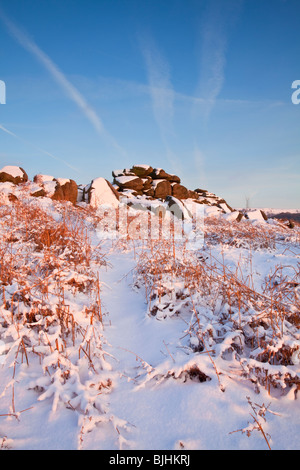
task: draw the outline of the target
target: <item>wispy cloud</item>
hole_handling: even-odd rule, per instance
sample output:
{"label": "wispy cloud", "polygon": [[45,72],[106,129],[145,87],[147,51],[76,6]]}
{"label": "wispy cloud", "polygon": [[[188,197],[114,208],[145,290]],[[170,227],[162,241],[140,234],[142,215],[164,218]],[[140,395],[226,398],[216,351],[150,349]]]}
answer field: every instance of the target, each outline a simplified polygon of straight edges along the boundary
{"label": "wispy cloud", "polygon": [[204,100],[201,104],[205,122],[207,122],[219,96],[223,86],[225,78],[226,55],[228,44],[228,37],[229,31],[237,20],[240,12],[243,0],[208,0],[207,7],[202,18],[200,30],[200,74],[196,92],[196,96]]}
{"label": "wispy cloud", "polygon": [[62,163],[71,169],[81,174],[82,173],[80,170],[61,158],[58,157],[49,152],[48,152],[32,143],[22,138],[11,131],[7,129],[7,128],[0,124],[0,130],[1,130],[11,136],[23,143],[30,146],[34,148],[38,151],[52,158],[53,159]]}
{"label": "wispy cloud", "polygon": [[[171,85],[171,88],[162,88],[162,83],[158,86],[151,85],[136,81],[123,79],[112,77],[97,77],[97,80],[77,75],[74,79],[83,89],[87,89],[89,94],[94,100],[113,101],[118,101],[132,97],[136,97],[149,96],[154,103],[154,95],[157,100],[160,95],[172,97],[172,101],[168,105],[167,109],[172,110],[169,114],[169,122],[163,119],[161,114],[162,128],[169,129],[171,136],[173,132],[173,117],[176,112],[176,106],[181,103],[187,106],[204,106],[210,104],[211,100],[196,96],[176,91],[172,86],[171,82],[165,84],[167,87]],[[265,99],[261,100],[230,99],[217,97],[214,102],[223,106],[260,107],[271,107],[282,106],[286,103],[282,101]]]}
{"label": "wispy cloud", "polygon": [[169,65],[157,48],[152,39],[144,35],[140,40],[142,52],[145,61],[148,80],[152,99],[153,113],[160,130],[163,137],[172,130],[172,120],[174,112],[174,93],[171,82]]}
{"label": "wispy cloud", "polygon": [[101,119],[93,108],[88,103],[81,93],[77,89],[66,77],[58,67],[44,51],[40,49],[38,45],[24,32],[15,24],[11,21],[0,7],[0,18],[13,38],[26,50],[34,56],[42,66],[44,66],[51,76],[58,84],[64,92],[78,107],[94,128],[98,134],[104,138],[115,148],[122,153],[125,152],[105,128]]}
{"label": "wispy cloud", "polygon": [[148,85],[142,88],[143,92],[150,93],[152,104],[153,114],[160,132],[161,138],[166,150],[166,155],[173,169],[178,168],[178,163],[176,163],[176,157],[169,143],[170,137],[174,137],[173,122],[175,93],[171,81],[171,77],[169,65],[167,61],[163,56],[150,36],[144,34],[139,37],[141,49],[145,63],[148,81]]}

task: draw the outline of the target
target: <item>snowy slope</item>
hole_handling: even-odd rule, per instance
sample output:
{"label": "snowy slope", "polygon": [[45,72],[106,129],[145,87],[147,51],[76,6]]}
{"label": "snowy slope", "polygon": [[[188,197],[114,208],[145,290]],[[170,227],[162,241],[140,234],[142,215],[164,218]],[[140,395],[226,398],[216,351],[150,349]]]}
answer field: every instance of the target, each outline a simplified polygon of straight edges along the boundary
{"label": "snowy slope", "polygon": [[205,245],[189,252],[181,239],[175,243],[132,240],[122,237],[103,240],[97,226],[99,219],[83,203],[79,209],[44,198],[38,201],[26,196],[19,204],[7,203],[0,208],[0,233],[2,254],[0,334],[2,349],[0,369],[0,441],[2,448],[23,449],[162,449],[169,450],[212,449],[274,449],[299,449],[299,393],[296,400],[300,379],[299,356],[299,232],[268,224],[235,223],[215,214],[205,220]]}

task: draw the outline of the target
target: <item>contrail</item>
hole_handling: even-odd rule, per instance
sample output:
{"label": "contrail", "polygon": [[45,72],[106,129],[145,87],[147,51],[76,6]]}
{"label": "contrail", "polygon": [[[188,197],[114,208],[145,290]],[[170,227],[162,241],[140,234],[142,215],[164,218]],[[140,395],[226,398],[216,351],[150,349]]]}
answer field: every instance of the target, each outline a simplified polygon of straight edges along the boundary
{"label": "contrail", "polygon": [[169,137],[174,137],[173,122],[175,93],[172,86],[170,75],[169,65],[158,49],[150,36],[145,34],[139,36],[141,51],[143,55],[146,67],[148,82],[148,86],[143,88],[150,94],[152,102],[152,106],[154,118],[158,126],[160,133],[162,142],[166,150],[166,156],[173,168],[177,168],[179,171],[177,159],[169,144]]}
{"label": "contrail", "polygon": [[150,37],[144,35],[138,39],[140,39],[142,52],[145,62],[149,85],[149,89],[152,100],[153,113],[164,141],[165,139],[165,135],[172,130],[172,120],[174,112],[174,92],[171,84],[169,67],[166,61],[158,51]]}
{"label": "contrail", "polygon": [[33,40],[29,38],[27,34],[20,30],[6,15],[0,7],[0,18],[3,22],[10,33],[19,43],[22,47],[32,54],[48,71],[52,77],[61,87],[71,100],[76,104],[93,126],[99,135],[103,137],[114,147],[119,151],[124,154],[124,151],[110,134],[106,131],[100,118],[92,107],[87,102],[78,90],[72,85],[61,71],[45,52],[43,52]]}
{"label": "contrail", "polygon": [[49,156],[54,159],[63,163],[70,168],[75,171],[79,173],[82,173],[79,169],[73,166],[64,160],[44,150],[37,146],[18,136],[14,133],[9,130],[2,125],[0,123],[0,129],[18,140],[34,148],[40,152],[45,154],[45,155]]}
{"label": "contrail", "polygon": [[198,85],[197,96],[205,99],[204,107],[205,120],[207,121],[221,91],[225,80],[226,52],[227,54],[228,38],[229,32],[232,28],[237,20],[243,4],[243,0],[228,0],[225,2],[222,0],[209,0],[202,21],[201,34],[202,44],[201,75]]}

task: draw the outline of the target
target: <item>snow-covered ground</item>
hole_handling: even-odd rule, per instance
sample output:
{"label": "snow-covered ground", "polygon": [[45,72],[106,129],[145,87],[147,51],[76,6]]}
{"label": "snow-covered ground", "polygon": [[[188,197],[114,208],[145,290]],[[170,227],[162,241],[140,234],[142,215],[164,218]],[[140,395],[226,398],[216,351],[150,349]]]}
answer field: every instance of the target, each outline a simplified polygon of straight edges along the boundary
{"label": "snow-covered ground", "polygon": [[[43,198],[38,200],[26,196],[16,204],[6,200],[0,208],[1,267],[0,356],[0,447],[15,449],[100,449],[119,450],[269,449],[299,449],[300,416],[299,411],[300,368],[299,297],[299,230],[261,221],[233,222],[217,215],[204,219],[205,243],[195,250],[188,250],[182,241],[128,240],[126,236],[103,239],[96,212],[82,203],[80,208]],[[134,219],[136,210],[129,214]]]}

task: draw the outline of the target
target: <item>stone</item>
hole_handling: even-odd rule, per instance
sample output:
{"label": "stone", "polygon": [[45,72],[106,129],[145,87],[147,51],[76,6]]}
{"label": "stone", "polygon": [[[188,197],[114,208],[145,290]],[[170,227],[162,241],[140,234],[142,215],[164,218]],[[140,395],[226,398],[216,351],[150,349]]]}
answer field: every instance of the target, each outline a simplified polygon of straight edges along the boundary
{"label": "stone", "polygon": [[143,191],[145,191],[151,189],[153,180],[152,179],[150,176],[146,176],[148,177],[144,177],[142,178],[143,184]]}
{"label": "stone", "polygon": [[130,170],[130,172],[134,173],[137,176],[144,178],[148,176],[153,172],[153,168],[151,166],[147,165],[134,165]]}
{"label": "stone", "polygon": [[153,179],[154,180],[160,179],[164,179],[170,182],[174,182],[180,184],[181,181],[179,177],[175,175],[166,173],[163,169],[161,169],[155,168],[151,174],[150,175]]}
{"label": "stone", "polygon": [[157,180],[152,183],[154,191],[154,197],[164,199],[168,196],[171,196],[172,194],[172,187],[170,182],[166,180]]}
{"label": "stone", "polygon": [[209,191],[203,189],[197,188],[194,190],[196,193],[205,194]]}
{"label": "stone", "polygon": [[45,182],[53,181],[55,178],[52,176],[50,175],[38,174],[34,176],[33,181],[38,184],[41,185]]}
{"label": "stone", "polygon": [[177,183],[172,186],[172,195],[176,198],[181,199],[185,199],[189,198],[189,190],[184,186],[180,184]]}
{"label": "stone", "polygon": [[268,219],[268,216],[266,214],[263,210],[260,210],[262,216],[265,221],[269,220]]}
{"label": "stone", "polygon": [[102,177],[94,179],[85,191],[86,191],[87,195],[88,201],[94,208],[101,205],[105,205],[110,206],[116,208],[119,206],[119,200],[120,196],[118,192],[111,183]]}
{"label": "stone", "polygon": [[144,190],[144,194],[148,197],[154,198],[154,192],[155,194],[154,189],[155,188],[151,188],[147,190]]}
{"label": "stone", "polygon": [[41,189],[32,193],[31,192],[31,196],[36,197],[46,197],[47,195],[45,189],[41,188]]}
{"label": "stone", "polygon": [[128,175],[124,176],[119,176],[114,179],[114,183],[118,185],[119,186],[121,191],[124,189],[131,189],[136,191],[140,191],[143,190],[143,186],[144,186],[142,179],[138,177],[135,175],[133,176]]}
{"label": "stone", "polygon": [[20,167],[16,166],[4,166],[0,171],[0,182],[10,182],[16,185],[27,182],[28,180],[28,176],[24,169]]}
{"label": "stone", "polygon": [[113,170],[112,173],[112,175],[114,178],[119,176],[123,176],[124,174],[123,170]]}
{"label": "stone", "polygon": [[188,197],[192,199],[196,199],[196,201],[199,197],[199,195],[196,191],[188,190],[188,195],[189,193]]}
{"label": "stone", "polygon": [[8,195],[8,199],[10,202],[14,202],[18,201],[18,197],[12,193],[9,193]]}
{"label": "stone", "polygon": [[243,214],[241,212],[237,211],[234,211],[227,213],[222,216],[229,222],[240,222],[242,220],[243,216]]}
{"label": "stone", "polygon": [[76,204],[77,200],[78,193],[78,189],[77,185],[75,181],[70,179],[69,180],[63,179],[57,178],[59,179],[55,179],[56,183],[55,191],[53,195],[51,197],[52,200],[61,201],[68,201],[72,203],[72,204]]}

